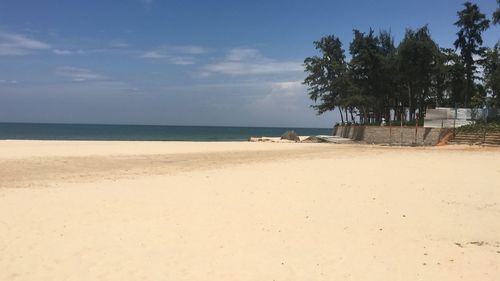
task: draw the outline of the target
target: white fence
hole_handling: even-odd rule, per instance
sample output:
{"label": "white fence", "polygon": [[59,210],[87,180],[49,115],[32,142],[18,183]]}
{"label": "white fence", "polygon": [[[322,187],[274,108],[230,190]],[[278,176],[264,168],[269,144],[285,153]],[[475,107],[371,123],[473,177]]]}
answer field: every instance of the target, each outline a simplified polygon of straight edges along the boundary
{"label": "white fence", "polygon": [[486,117],[489,113],[487,109],[453,108],[439,108],[434,109],[426,109],[426,115],[424,119],[424,127],[433,128],[449,128],[458,127],[470,124],[474,124],[475,120],[480,120]]}

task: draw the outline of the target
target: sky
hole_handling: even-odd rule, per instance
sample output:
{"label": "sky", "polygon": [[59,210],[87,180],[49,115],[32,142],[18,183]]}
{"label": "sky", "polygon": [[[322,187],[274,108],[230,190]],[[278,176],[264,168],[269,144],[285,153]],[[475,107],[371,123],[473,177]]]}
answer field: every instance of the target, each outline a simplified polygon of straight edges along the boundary
{"label": "sky", "polygon": [[[301,83],[306,75],[302,65],[304,58],[317,54],[312,42],[326,35],[334,34],[340,38],[346,50],[352,37],[352,30],[390,30],[398,43],[402,39],[406,28],[417,28],[427,24],[435,41],[442,47],[452,47],[458,29],[452,24],[457,20],[456,12],[462,8],[463,1],[445,0],[425,0],[415,1],[395,0],[321,1],[250,0],[193,1],[187,0],[72,0],[1,0],[0,5],[0,122],[26,122],[183,125],[298,127],[331,127],[337,120],[336,113],[328,113],[318,116],[310,106],[313,102],[308,99],[306,86]],[[495,26],[483,34],[485,45],[492,46],[500,39],[500,26]],[[496,0],[474,1],[489,18],[497,6]]]}

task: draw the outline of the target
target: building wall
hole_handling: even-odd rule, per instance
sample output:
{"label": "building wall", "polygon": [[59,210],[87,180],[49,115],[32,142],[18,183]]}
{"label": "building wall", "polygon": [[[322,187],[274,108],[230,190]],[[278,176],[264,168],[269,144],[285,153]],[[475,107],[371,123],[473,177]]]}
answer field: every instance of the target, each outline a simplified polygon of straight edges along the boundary
{"label": "building wall", "polygon": [[424,120],[424,126],[430,128],[449,128],[458,127],[466,125],[472,124],[475,122],[472,120],[480,120],[487,116],[488,112],[486,109],[480,109],[458,108],[457,109],[451,108],[443,108],[439,107],[435,109],[427,109],[426,114]]}
{"label": "building wall", "polygon": [[417,132],[416,132],[415,127],[407,127],[371,126],[336,126],[334,129],[334,135],[337,136],[347,138],[372,144],[385,144],[408,145],[436,145],[449,130],[450,129],[432,128],[428,128],[418,127]]}

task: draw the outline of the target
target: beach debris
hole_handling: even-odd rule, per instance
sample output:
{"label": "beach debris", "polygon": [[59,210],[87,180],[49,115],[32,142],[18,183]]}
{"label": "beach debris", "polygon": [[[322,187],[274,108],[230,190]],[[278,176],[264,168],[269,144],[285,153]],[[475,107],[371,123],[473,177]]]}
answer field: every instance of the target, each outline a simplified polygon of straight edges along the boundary
{"label": "beach debris", "polygon": [[317,136],[312,136],[303,140],[303,142],[319,142],[336,143],[353,143],[353,140],[348,138],[344,138],[336,136],[322,135],[315,135]]}
{"label": "beach debris", "polygon": [[281,140],[287,140],[296,141],[300,141],[300,139],[296,132],[292,130],[293,131],[288,131],[284,133],[281,137]]}
{"label": "beach debris", "polygon": [[280,137],[264,137],[266,136],[257,137],[253,136],[248,139],[248,141],[253,142],[263,142],[284,143],[292,142],[315,143],[355,143],[352,139],[335,136],[324,135],[308,136],[299,136],[293,131],[288,131]]}
{"label": "beach debris", "polygon": [[251,142],[269,142],[273,140],[271,138],[261,137],[250,137],[249,140]]}
{"label": "beach debris", "polygon": [[302,142],[311,143],[320,143],[329,142],[326,139],[317,137],[318,136],[311,136],[309,137],[305,138],[307,139],[302,140]]}

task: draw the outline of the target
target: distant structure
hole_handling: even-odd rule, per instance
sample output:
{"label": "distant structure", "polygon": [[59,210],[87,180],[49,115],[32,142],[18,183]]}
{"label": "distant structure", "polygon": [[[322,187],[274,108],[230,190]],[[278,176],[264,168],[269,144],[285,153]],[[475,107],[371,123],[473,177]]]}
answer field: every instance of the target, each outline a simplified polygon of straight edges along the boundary
{"label": "distant structure", "polygon": [[476,121],[494,117],[496,116],[496,110],[486,108],[482,109],[458,108],[457,109],[453,108],[438,107],[434,109],[427,109],[426,114],[424,120],[424,127],[429,128],[450,128],[459,127],[467,125],[472,124]]}

